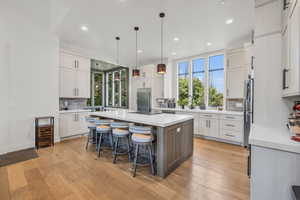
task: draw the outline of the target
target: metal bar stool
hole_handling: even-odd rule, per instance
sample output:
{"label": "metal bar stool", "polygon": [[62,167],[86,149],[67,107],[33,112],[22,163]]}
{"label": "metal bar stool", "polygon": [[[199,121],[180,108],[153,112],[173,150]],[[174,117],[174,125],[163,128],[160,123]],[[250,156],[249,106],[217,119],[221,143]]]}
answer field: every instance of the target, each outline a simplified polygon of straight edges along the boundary
{"label": "metal bar stool", "polygon": [[97,119],[98,118],[89,117],[89,116],[85,118],[87,123],[87,126],[89,130],[86,146],[86,151],[88,148],[89,143],[94,144],[96,144],[96,140],[93,138],[95,138],[96,126],[95,122]]}
{"label": "metal bar stool", "polygon": [[[132,134],[131,139],[135,150],[133,166],[133,177],[137,176],[136,175],[136,171],[137,165],[141,166],[145,166],[146,165],[143,163],[138,162],[139,156],[140,156],[139,152],[141,147],[145,147],[145,148],[148,152],[148,157],[149,161],[151,169],[151,172],[153,176],[155,174],[153,161],[152,142],[153,140],[152,129],[151,127],[141,126],[133,126],[129,127],[129,130]],[[149,165],[149,164],[146,164],[147,165]]]}
{"label": "metal bar stool", "polygon": [[[125,122],[115,122],[111,123],[111,125],[113,138],[115,139],[113,150],[113,163],[116,163],[117,155],[121,155],[128,154],[129,160],[129,161],[131,160],[130,149],[130,138],[129,140],[130,135],[128,130],[129,124]],[[120,146],[122,146],[118,143],[122,141],[122,139],[126,139],[127,140],[126,143],[127,149],[122,151],[122,150]]]}
{"label": "metal bar stool", "polygon": [[113,147],[113,140],[111,132],[111,128],[110,126],[113,121],[114,120],[97,120],[95,121],[96,127],[97,141],[97,145],[98,157],[100,157],[101,146],[102,144],[103,136],[108,136],[110,141],[110,145],[112,149]]}

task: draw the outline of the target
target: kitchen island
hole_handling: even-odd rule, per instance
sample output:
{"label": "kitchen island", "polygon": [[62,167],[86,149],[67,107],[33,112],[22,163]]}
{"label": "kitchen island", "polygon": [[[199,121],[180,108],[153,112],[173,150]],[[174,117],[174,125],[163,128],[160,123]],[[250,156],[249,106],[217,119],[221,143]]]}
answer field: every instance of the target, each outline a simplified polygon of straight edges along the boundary
{"label": "kitchen island", "polygon": [[187,115],[167,114],[163,113],[157,114],[141,114],[124,110],[118,110],[120,111],[92,112],[91,111],[90,115],[107,119],[111,119],[120,121],[124,121],[138,124],[143,125],[152,126],[155,139],[155,156],[156,174],[161,177],[165,177],[169,174],[175,169],[183,162],[191,156],[193,152],[193,116]]}

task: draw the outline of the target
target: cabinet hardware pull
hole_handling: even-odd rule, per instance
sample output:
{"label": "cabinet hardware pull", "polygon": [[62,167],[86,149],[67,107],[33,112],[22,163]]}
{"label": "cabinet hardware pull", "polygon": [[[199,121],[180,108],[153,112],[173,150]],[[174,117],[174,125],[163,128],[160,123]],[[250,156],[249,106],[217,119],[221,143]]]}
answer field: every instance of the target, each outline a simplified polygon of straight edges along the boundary
{"label": "cabinet hardware pull", "polygon": [[231,127],[236,127],[234,125],[230,124],[226,124],[226,126]]}
{"label": "cabinet hardware pull", "polygon": [[75,59],[74,64],[74,68],[78,67],[77,66],[77,61]]}
{"label": "cabinet hardware pull", "polygon": [[282,89],[285,90],[283,89],[288,89],[288,87],[286,83],[286,75],[289,70],[287,69],[283,69],[283,80],[282,78],[283,84]]}
{"label": "cabinet hardware pull", "polygon": [[231,137],[235,137],[235,135],[229,134],[224,134],[227,136]]}
{"label": "cabinet hardware pull", "polygon": [[233,117],[227,116],[224,118],[229,119],[236,119]]}

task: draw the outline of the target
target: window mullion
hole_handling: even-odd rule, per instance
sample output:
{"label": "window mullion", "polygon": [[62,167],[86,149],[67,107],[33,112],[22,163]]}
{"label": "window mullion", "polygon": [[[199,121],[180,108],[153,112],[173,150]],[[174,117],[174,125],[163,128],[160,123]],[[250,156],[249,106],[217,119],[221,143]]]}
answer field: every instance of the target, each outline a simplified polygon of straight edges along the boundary
{"label": "window mullion", "polygon": [[208,108],[209,92],[209,71],[208,73],[209,69],[209,57],[206,57],[205,62],[205,107]]}

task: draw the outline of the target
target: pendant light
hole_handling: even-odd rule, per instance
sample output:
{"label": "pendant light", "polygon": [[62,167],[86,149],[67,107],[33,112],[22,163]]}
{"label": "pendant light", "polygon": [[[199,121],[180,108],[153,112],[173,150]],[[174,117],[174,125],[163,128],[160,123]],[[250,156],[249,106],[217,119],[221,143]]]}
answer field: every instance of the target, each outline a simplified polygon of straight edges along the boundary
{"label": "pendant light", "polygon": [[[119,63],[119,43],[120,37],[116,37],[115,40],[116,38],[117,52],[117,65],[120,66]],[[119,71],[116,71],[114,75],[114,79],[117,81],[121,80],[120,79],[120,75]]]}
{"label": "pendant light", "polygon": [[140,75],[140,70],[138,68],[138,38],[137,34],[139,30],[139,27],[134,27],[134,29],[136,32],[136,49],[135,54],[136,52],[136,65],[134,70],[133,68],[132,75],[134,77],[139,77]]}
{"label": "pendant light", "polygon": [[166,72],[166,66],[167,65],[163,64],[163,18],[165,17],[165,13],[161,12],[163,13],[159,13],[159,17],[161,18],[161,63],[157,65],[157,73],[161,74],[165,74]]}

